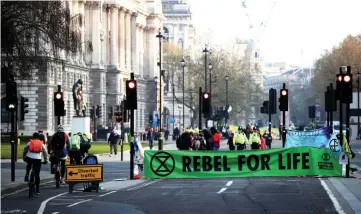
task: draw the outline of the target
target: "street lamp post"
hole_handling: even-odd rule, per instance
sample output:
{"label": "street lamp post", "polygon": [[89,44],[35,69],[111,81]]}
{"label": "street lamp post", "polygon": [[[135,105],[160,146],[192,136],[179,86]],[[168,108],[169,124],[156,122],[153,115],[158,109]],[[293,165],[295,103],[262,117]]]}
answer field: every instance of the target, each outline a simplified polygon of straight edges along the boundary
{"label": "street lamp post", "polygon": [[183,113],[182,118],[183,128],[184,130],[185,118],[185,110],[184,106],[185,102],[185,87],[184,89],[185,81],[185,63],[184,56],[180,62],[182,66],[183,71],[182,76],[183,82],[182,87],[183,99],[182,103],[183,101],[182,106],[183,104],[182,108],[183,106]]}
{"label": "street lamp post", "polygon": [[209,88],[210,86],[209,90],[211,91],[209,91],[211,95],[210,97],[210,101],[211,111],[212,113],[212,72],[213,66],[211,60],[208,65],[209,71],[209,79],[210,77],[209,82]]}
{"label": "street lamp post", "polygon": [[203,51],[204,55],[205,54],[204,58],[205,62],[204,60],[205,68],[205,78],[204,76],[205,80],[205,92],[207,92],[207,53],[210,51],[207,49],[207,45],[205,45],[205,47]]}
{"label": "street lamp post", "polygon": [[[357,98],[357,106],[359,112],[360,109],[360,74],[361,74],[358,70],[357,75],[357,93],[358,91]],[[358,138],[360,134],[360,116],[358,116],[358,124],[357,131],[358,129],[357,136]]]}
{"label": "street lamp post", "polygon": [[[172,116],[174,120],[175,118],[175,106],[174,108],[175,100],[175,91],[174,90],[175,86],[173,82],[172,84],[172,88],[173,98],[173,102],[172,100],[173,104],[172,102],[173,108],[173,116]],[[173,122],[173,129],[174,131],[175,122]]]}
{"label": "street lamp post", "polygon": [[227,73],[225,77],[226,85],[226,119],[225,122],[227,126],[228,118],[228,79],[229,77]]}
{"label": "street lamp post", "polygon": [[160,97],[159,115],[159,133],[160,135],[158,139],[158,148],[159,150],[163,150],[162,130],[162,72],[162,49],[161,47],[162,43],[162,39],[165,37],[161,34],[161,30],[159,27],[159,32],[156,36],[159,40],[159,64],[158,62],[159,70],[159,78],[160,94],[159,99]]}
{"label": "street lamp post", "polygon": [[160,94],[159,99],[160,97],[159,115],[159,120],[160,118],[159,127],[161,132],[162,126],[162,46],[162,40],[164,37],[161,32],[161,30],[159,27],[159,32],[156,36],[159,40],[159,60],[158,64],[159,68],[159,78]]}

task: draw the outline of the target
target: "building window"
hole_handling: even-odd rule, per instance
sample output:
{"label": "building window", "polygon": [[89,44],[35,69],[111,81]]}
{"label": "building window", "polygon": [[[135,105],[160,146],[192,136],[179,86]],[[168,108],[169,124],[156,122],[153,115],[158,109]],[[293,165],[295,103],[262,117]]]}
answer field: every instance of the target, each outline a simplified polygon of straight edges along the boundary
{"label": "building window", "polygon": [[10,115],[6,108],[6,97],[5,97],[1,99],[1,123],[9,123],[10,121]]}

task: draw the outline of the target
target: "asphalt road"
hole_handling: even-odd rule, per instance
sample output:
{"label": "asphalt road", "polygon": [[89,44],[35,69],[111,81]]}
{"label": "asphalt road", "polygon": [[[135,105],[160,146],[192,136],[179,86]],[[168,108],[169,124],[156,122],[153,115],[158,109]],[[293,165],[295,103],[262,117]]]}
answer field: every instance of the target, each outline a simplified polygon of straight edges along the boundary
{"label": "asphalt road", "polygon": [[361,169],[361,142],[359,141],[355,142],[357,143],[352,143],[351,146],[356,155],[355,158],[350,161],[350,163],[356,165],[359,169],[360,171]]}
{"label": "asphalt road", "polygon": [[90,214],[103,213],[112,214],[119,213],[136,214],[145,213],[149,214],[156,213],[188,213],[293,213],[337,213],[328,195],[317,178],[275,178],[203,179],[151,180],[153,183],[146,186],[142,185],[137,188],[128,188],[117,191],[111,191],[105,190],[99,193],[90,193],[76,192],[72,194],[66,194],[66,187],[56,190],[52,185],[43,187],[42,194],[34,199],[27,199],[27,191],[2,199],[2,213],[13,210],[25,211],[29,213],[37,213],[43,202],[50,198],[41,213],[65,213]]}

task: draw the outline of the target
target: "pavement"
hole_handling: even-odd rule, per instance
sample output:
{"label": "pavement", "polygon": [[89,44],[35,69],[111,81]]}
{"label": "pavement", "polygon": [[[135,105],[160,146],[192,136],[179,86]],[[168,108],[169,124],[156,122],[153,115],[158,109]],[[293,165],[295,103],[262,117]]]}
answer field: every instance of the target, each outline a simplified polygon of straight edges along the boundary
{"label": "pavement", "polygon": [[[84,213],[88,214],[106,212],[107,214],[122,213],[136,214],[143,213],[252,213],[361,213],[361,179],[353,178],[326,178],[304,177],[272,177],[216,179],[152,179],[128,180],[129,174],[129,152],[124,152],[124,162],[120,162],[120,156],[98,155],[99,162],[104,163],[104,181],[101,185],[103,189],[99,192],[83,193],[81,185],[76,185],[73,194],[68,194],[68,186],[64,185],[57,190],[52,182],[41,185],[41,194],[32,199],[28,199],[26,188],[4,194],[3,187],[10,184],[9,163],[2,163],[2,189],[1,213],[50,213],[54,214],[61,213]],[[16,182],[23,183],[24,170],[25,164],[20,162],[16,164]],[[360,141],[351,144],[357,155],[361,150]],[[164,146],[165,150],[176,150],[175,142]],[[356,156],[352,163],[359,167],[360,159]],[[48,171],[51,167],[43,166],[45,179],[47,172],[52,177]],[[280,141],[274,141],[274,148],[282,147]],[[221,150],[227,150],[226,142],[222,141]]]}

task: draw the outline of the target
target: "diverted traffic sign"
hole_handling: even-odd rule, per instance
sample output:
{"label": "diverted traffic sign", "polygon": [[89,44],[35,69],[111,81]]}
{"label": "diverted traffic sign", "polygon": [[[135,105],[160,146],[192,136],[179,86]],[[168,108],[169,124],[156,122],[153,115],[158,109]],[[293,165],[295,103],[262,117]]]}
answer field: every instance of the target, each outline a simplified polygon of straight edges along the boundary
{"label": "diverted traffic sign", "polygon": [[103,164],[99,164],[95,165],[76,165],[66,166],[66,179],[64,179],[68,182],[84,182],[99,181],[103,181]]}
{"label": "diverted traffic sign", "polygon": [[339,164],[339,157],[334,155],[328,148],[300,147],[292,147],[294,148],[261,150],[237,151],[177,151],[167,151],[145,150],[144,168],[145,177],[150,178],[206,178],[229,177],[246,177],[269,176],[342,176],[342,165]]}

